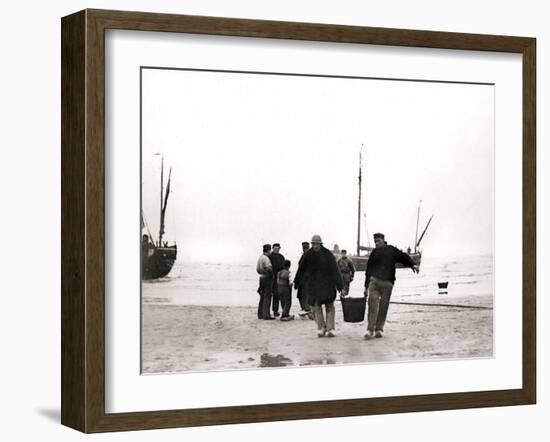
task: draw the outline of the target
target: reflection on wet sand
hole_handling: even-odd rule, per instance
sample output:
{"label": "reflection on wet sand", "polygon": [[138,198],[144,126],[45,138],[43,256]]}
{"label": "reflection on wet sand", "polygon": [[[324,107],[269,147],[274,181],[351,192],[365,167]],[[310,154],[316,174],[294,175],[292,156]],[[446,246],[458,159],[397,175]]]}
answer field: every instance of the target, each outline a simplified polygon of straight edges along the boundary
{"label": "reflection on wet sand", "polygon": [[326,358],[313,359],[303,362],[299,364],[300,366],[321,365],[327,365],[336,364],[337,362],[336,360],[330,357],[324,357]]}

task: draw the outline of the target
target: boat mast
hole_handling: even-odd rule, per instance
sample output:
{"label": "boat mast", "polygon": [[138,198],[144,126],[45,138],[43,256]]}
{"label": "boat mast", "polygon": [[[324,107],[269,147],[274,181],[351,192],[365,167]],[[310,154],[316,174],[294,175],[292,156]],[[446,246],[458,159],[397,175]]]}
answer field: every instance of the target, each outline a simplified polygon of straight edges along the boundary
{"label": "boat mast", "polygon": [[422,200],[419,201],[419,202],[417,214],[417,218],[416,229],[414,247],[414,253],[418,252],[417,251],[418,234],[419,222],[420,211]]}
{"label": "boat mast", "polygon": [[161,157],[161,175],[160,196],[160,214],[159,233],[158,246],[160,247],[162,243],[161,244],[164,229],[163,226],[163,154]]}
{"label": "boat mast", "polygon": [[361,217],[361,205],[362,183],[362,154],[363,144],[359,154],[359,163],[358,186],[359,190],[358,195],[358,204],[357,227],[357,256],[361,255],[360,254],[360,249]]}

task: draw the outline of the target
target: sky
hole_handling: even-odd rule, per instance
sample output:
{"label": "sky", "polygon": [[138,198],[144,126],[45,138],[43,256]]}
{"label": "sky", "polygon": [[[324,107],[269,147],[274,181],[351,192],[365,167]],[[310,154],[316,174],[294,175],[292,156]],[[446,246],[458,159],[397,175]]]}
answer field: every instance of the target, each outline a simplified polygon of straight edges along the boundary
{"label": "sky", "polygon": [[[492,253],[494,217],[494,86],[482,85],[362,79],[306,77],[237,73],[142,69],[142,200],[145,217],[154,237],[158,236],[160,177],[160,153],[164,156],[165,182],[170,166],[172,170],[171,192],[166,217],[166,240],[178,242],[178,261],[245,263],[255,262],[263,243],[279,242],[288,254],[298,254],[303,241],[318,233],[329,248],[336,244],[351,251],[356,249],[359,151],[363,149],[363,191],[362,206],[369,234],[384,232],[388,242],[400,248],[414,247],[417,211],[421,200],[420,231],[433,213],[434,218],[420,247],[425,256],[462,256]],[[362,214],[362,244],[368,245]]]}

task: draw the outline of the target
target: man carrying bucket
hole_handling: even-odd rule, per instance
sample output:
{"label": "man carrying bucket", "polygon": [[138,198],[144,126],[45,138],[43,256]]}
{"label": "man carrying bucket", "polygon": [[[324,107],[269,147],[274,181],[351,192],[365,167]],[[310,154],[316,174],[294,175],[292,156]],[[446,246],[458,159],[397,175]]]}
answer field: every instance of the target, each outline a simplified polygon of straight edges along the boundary
{"label": "man carrying bucket", "polygon": [[373,235],[376,248],[371,252],[367,263],[365,285],[365,297],[368,293],[368,320],[367,331],[364,337],[368,340],[374,337],[380,338],[382,337],[392,291],[395,280],[395,267],[396,263],[400,263],[406,267],[410,267],[417,274],[420,268],[414,263],[409,255],[401,251],[395,247],[387,244],[383,233],[376,233]]}

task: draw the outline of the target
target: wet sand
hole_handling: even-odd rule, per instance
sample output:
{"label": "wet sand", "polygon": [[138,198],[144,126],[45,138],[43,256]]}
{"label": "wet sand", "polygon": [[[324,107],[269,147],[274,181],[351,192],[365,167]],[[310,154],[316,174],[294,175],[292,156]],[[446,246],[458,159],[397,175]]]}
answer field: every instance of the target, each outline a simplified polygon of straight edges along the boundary
{"label": "wet sand", "polygon": [[[298,318],[289,322],[257,320],[255,307],[229,306],[187,306],[152,304],[143,303],[142,357],[143,373],[154,373],[207,370],[355,363],[493,357],[493,310],[391,304],[383,338],[364,341],[366,323],[344,323],[340,303],[336,301],[336,338],[318,338],[314,321]],[[454,299],[453,304],[473,304],[467,299]]]}

